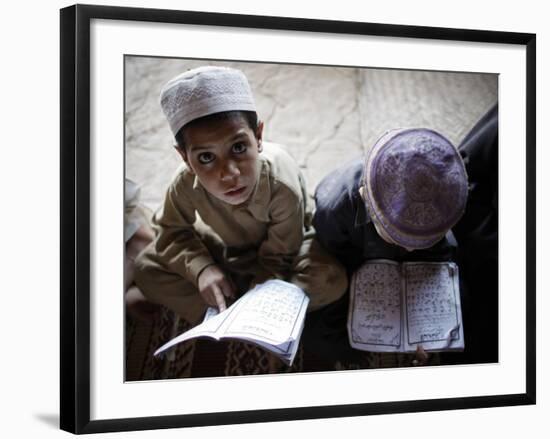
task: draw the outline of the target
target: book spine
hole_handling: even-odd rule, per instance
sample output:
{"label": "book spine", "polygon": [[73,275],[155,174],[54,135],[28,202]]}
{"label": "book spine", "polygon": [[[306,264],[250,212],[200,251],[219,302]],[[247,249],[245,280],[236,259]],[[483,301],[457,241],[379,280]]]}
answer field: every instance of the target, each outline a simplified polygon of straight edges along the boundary
{"label": "book spine", "polygon": [[399,352],[405,352],[405,343],[408,338],[408,333],[407,329],[408,325],[407,316],[407,301],[406,292],[407,288],[406,281],[406,268],[405,264],[400,264],[400,271],[399,269],[401,284],[401,292],[400,296],[401,300],[400,305],[401,321],[400,330],[401,338],[400,336],[401,344],[400,342]]}

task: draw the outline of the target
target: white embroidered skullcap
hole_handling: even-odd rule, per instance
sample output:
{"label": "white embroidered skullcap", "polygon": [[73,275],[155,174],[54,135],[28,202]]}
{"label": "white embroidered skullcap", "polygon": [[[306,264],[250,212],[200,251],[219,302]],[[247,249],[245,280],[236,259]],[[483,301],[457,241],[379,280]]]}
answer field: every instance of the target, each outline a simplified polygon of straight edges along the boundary
{"label": "white embroidered skullcap", "polygon": [[160,97],[161,106],[174,135],[186,124],[201,117],[216,113],[230,111],[257,111],[250,86],[246,77],[240,70],[224,67],[205,66],[187,71],[177,76],[166,83],[161,92]]}

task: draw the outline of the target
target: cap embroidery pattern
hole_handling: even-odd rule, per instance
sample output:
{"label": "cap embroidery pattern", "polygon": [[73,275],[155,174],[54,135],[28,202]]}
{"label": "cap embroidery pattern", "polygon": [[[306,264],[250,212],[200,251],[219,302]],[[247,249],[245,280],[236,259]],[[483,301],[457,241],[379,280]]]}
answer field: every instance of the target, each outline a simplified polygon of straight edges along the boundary
{"label": "cap embroidery pattern", "polygon": [[397,243],[408,248],[426,248],[438,241],[461,217],[465,207],[467,198],[467,177],[463,162],[456,148],[446,139],[436,132],[425,129],[396,130],[391,136],[386,136],[372,148],[367,161],[367,203],[386,233]]}

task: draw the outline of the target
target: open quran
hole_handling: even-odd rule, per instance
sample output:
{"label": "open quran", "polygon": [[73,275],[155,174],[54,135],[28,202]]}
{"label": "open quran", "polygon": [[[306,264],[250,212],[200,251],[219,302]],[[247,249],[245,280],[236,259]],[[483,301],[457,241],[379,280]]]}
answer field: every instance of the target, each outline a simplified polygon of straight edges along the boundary
{"label": "open quran", "polygon": [[217,340],[228,339],[237,339],[255,344],[278,356],[285,364],[291,365],[297,352],[300,337],[302,332],[309,299],[303,290],[290,283],[279,280],[270,280],[257,286],[246,293],[220,314],[216,308],[208,308],[204,319],[202,323],[171,340],[156,351],[153,355],[158,355],[177,344],[193,338],[202,337],[209,337]]}
{"label": "open quran", "polygon": [[464,350],[464,337],[458,278],[458,267],[453,263],[409,262],[399,263],[388,260],[371,260],[362,265],[353,275],[350,290],[350,304],[348,318],[348,334],[351,346],[356,349],[377,352],[414,352],[419,345],[427,351]]}

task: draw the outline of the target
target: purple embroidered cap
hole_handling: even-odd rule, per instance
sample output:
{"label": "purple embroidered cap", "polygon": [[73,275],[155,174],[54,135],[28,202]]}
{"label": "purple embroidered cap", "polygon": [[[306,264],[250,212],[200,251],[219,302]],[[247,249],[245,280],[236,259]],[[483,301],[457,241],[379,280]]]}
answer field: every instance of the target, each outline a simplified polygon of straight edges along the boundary
{"label": "purple embroidered cap", "polygon": [[392,130],[384,134],[371,149],[365,163],[365,200],[369,213],[379,232],[392,242],[407,249],[416,249],[429,248],[442,239],[449,229],[455,225],[464,212],[468,194],[468,182],[463,160],[455,147],[444,137],[435,131],[420,128]]}

